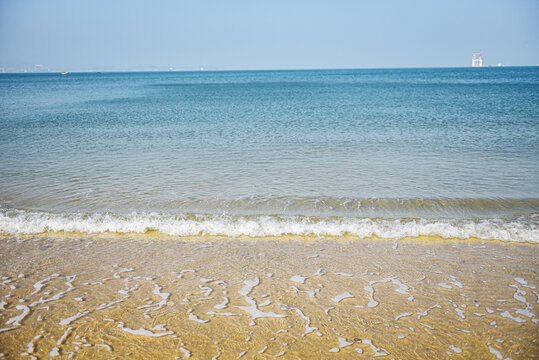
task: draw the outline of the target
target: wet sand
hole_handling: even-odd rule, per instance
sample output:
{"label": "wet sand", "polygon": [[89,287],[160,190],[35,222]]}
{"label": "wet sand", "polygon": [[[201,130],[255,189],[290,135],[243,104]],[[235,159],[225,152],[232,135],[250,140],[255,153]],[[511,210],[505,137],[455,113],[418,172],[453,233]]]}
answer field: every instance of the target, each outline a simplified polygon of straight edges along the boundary
{"label": "wet sand", "polygon": [[277,239],[161,238],[157,236],[67,236],[0,238],[0,352],[6,358],[121,358],[264,359],[278,357],[285,359],[341,359],[378,357],[382,359],[539,359],[538,333],[539,327],[534,307],[539,303],[538,246],[532,244],[430,239],[376,240],[301,238]]}

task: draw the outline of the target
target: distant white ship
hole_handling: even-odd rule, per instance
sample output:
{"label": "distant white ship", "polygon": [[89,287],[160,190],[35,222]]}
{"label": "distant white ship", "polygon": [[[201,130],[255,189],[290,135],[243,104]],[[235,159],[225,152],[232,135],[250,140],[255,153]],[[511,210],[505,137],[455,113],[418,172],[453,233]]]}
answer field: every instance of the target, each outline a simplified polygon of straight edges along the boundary
{"label": "distant white ship", "polygon": [[64,75],[68,74],[68,72],[61,72],[62,75]]}

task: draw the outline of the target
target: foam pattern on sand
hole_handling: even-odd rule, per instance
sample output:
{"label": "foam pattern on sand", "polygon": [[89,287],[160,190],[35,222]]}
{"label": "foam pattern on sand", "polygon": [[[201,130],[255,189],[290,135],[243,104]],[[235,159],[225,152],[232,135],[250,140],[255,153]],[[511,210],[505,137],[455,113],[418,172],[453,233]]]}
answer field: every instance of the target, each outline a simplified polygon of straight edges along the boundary
{"label": "foam pattern on sand", "polygon": [[[535,348],[530,340],[537,331],[538,280],[533,271],[522,271],[535,257],[511,260],[516,254],[532,252],[535,245],[507,245],[491,242],[480,248],[472,248],[458,241],[459,249],[442,245],[415,247],[412,243],[402,244],[398,254],[390,250],[392,242],[365,243],[347,262],[346,254],[358,246],[353,244],[338,254],[330,252],[331,241],[316,245],[292,244],[290,249],[303,249],[310,245],[310,251],[296,251],[289,262],[280,254],[271,259],[268,250],[280,251],[261,242],[251,248],[234,241],[202,245],[197,242],[170,242],[171,248],[162,248],[168,242],[158,241],[148,244],[144,239],[145,255],[143,259],[123,253],[79,268],[88,261],[62,259],[61,269],[45,269],[48,259],[38,262],[38,273],[29,262],[16,267],[0,265],[0,297],[2,301],[0,316],[0,341],[8,358],[24,356],[42,358],[107,358],[134,355],[146,358],[192,357],[196,359],[224,359],[266,357],[347,359],[362,354],[366,358],[427,358],[461,354],[462,358],[480,358],[479,354],[491,353],[502,358],[528,359]],[[439,262],[447,255],[435,256],[441,246],[456,255],[468,248],[467,266],[455,268],[452,262]],[[58,241],[41,240],[64,251],[65,246],[81,246],[81,252],[90,251],[91,242],[75,240]],[[376,256],[368,255],[364,251],[378,251],[389,264],[406,263],[404,267],[380,266]],[[14,241],[7,239],[4,243],[16,249],[22,246],[35,247],[34,241]],[[266,264],[250,262],[253,255],[268,260]],[[205,259],[223,256],[221,266],[215,259],[210,265]],[[430,257],[432,261],[419,261],[410,266],[414,258]],[[504,262],[499,261],[507,250],[512,255]],[[155,260],[156,249],[167,249]],[[117,247],[121,242],[113,241],[110,245]],[[230,254],[240,253],[228,262]],[[438,286],[446,281],[451,287]],[[315,250],[320,257],[310,257]],[[150,258],[156,263],[147,267]],[[316,274],[309,277],[294,274]]]}
{"label": "foam pattern on sand", "polygon": [[[178,337],[177,332],[181,334],[184,357],[199,355],[205,350],[196,347],[196,342],[190,342],[184,319],[168,318],[172,323],[155,325],[155,320],[145,312],[140,313],[135,310],[128,316],[118,310],[125,306],[118,301],[114,301],[111,309],[107,308],[108,314],[95,306],[80,310],[75,314],[60,321],[62,335],[56,338],[43,331],[36,334],[29,328],[49,317],[56,318],[62,314],[43,307],[22,305],[17,302],[30,302],[36,294],[30,293],[32,279],[20,278],[12,278],[7,275],[4,279],[16,284],[17,295],[11,291],[3,296],[8,300],[4,315],[0,313],[0,320],[13,327],[0,329],[3,333],[13,333],[18,330],[26,329],[28,333],[22,332],[25,341],[10,344],[9,349],[20,348],[24,355],[49,353],[49,357],[84,355],[85,348],[95,348],[91,354],[107,357],[110,352],[118,354],[119,344],[113,343],[116,336],[125,340],[121,333],[143,338]],[[263,319],[263,328],[272,328],[264,348],[257,353],[265,353],[269,347],[276,353],[271,355],[277,357],[282,356],[293,349],[296,341],[300,342],[308,336],[317,336],[328,349],[322,350],[326,355],[345,351],[368,354],[373,357],[384,357],[390,355],[392,351],[381,346],[396,346],[393,339],[389,339],[383,344],[368,338],[361,339],[342,336],[348,330],[336,328],[342,319],[348,317],[350,311],[361,317],[369,315],[369,309],[362,306],[360,310],[351,310],[341,303],[333,307],[337,319],[320,317],[317,309],[304,304],[299,307],[279,302],[280,311],[287,313],[263,312],[258,309],[256,297],[261,297],[260,292],[256,292],[256,288],[262,285],[262,281],[273,282],[256,278],[243,280],[243,286],[235,291],[238,295],[226,300],[238,304],[233,307],[240,309],[242,313],[219,313],[212,311],[205,313],[212,316],[207,320],[203,320],[194,314],[194,308],[190,308],[187,312],[188,319],[196,322],[198,326],[211,326],[215,322],[220,326],[225,326],[225,322],[218,322],[214,316],[219,315],[233,316],[240,318],[239,323],[260,327],[254,319]],[[85,302],[97,304],[96,290],[118,293],[117,288],[127,284],[136,283],[141,286],[132,291],[135,293],[121,296],[121,300],[132,303],[128,306],[134,309],[142,309],[146,306],[134,306],[141,298],[150,292],[165,301],[172,297],[173,302],[154,304],[160,312],[159,317],[165,316],[170,309],[166,308],[213,306],[220,298],[210,298],[210,303],[206,305],[193,297],[196,287],[192,288],[184,280],[179,284],[169,283],[172,294],[161,292],[163,287],[150,277],[135,276],[127,272],[118,272],[115,267],[106,269],[114,276],[100,279],[90,283],[76,284],[75,291],[88,293],[89,297]],[[385,323],[373,322],[381,327],[392,328],[399,334],[397,340],[414,336],[417,329],[413,325],[420,324],[431,330],[436,330],[433,326],[418,321],[427,321],[433,324],[440,324],[440,317],[445,317],[443,321],[455,325],[472,327],[462,320],[462,309],[458,315],[445,310],[457,305],[450,297],[469,302],[469,296],[460,292],[461,289],[452,288],[453,293],[446,294],[446,305],[433,304],[424,311],[420,311],[417,305],[403,303],[403,309],[415,310],[386,318]],[[514,282],[504,285],[515,290],[514,298],[517,302],[505,304],[500,303],[496,311],[489,311],[487,323],[495,319],[501,323],[532,323],[531,328],[537,326],[537,318],[534,312],[533,297],[518,286],[524,283],[532,289],[536,286],[529,285],[525,279],[519,278]],[[102,325],[112,323],[105,331],[114,333],[109,344],[90,342],[95,336],[91,334],[81,335],[89,322]],[[389,283],[405,285],[395,276],[380,279],[378,274],[373,273],[351,281],[357,285],[368,282],[371,286],[378,283],[382,287]],[[52,274],[44,287],[61,287],[64,279],[74,282],[75,276]],[[464,353],[466,335],[460,335],[458,346],[451,344],[447,347],[455,354]],[[252,356],[253,348],[247,344],[252,340],[250,334],[245,340],[244,347],[237,357]],[[192,297],[183,305],[175,299],[187,293]],[[227,282],[220,281],[218,292],[228,293]],[[369,295],[364,293],[354,300],[365,304],[368,300]],[[489,341],[488,345],[492,354],[502,354]],[[332,294],[321,292],[322,302],[327,302]],[[391,313],[397,310],[387,306],[385,299],[381,301],[385,309]],[[479,310],[485,306],[474,301],[470,305]],[[55,305],[70,300],[65,298],[55,299]],[[507,308],[518,314],[523,314],[524,318],[512,316]],[[227,351],[216,342],[217,352]],[[453,326],[454,330],[469,334],[470,332]],[[4,294],[6,285],[0,285],[0,292]],[[286,297],[285,302],[294,302],[294,298]],[[348,292],[340,298],[352,298]],[[408,291],[404,292],[395,291],[401,295],[409,295]],[[286,276],[279,281],[284,285],[287,280]],[[128,325],[127,321],[136,322],[138,325]],[[288,336],[289,332],[294,332],[295,338]],[[145,288],[146,293],[135,296]],[[355,350],[346,350],[354,344]],[[522,303],[524,307],[518,308],[518,303]],[[5,320],[11,313],[15,316]],[[488,327],[497,327],[495,322]],[[430,286],[436,288],[436,281]],[[288,329],[278,329],[287,325]],[[0,339],[5,339],[4,335],[0,335]],[[337,280],[333,277],[329,282]],[[113,314],[114,318],[106,317]],[[89,292],[89,287],[95,290]],[[246,303],[250,306],[239,305]],[[104,286],[110,287],[107,291]],[[74,292],[71,297],[77,296]],[[109,285],[103,284],[110,281]]]}

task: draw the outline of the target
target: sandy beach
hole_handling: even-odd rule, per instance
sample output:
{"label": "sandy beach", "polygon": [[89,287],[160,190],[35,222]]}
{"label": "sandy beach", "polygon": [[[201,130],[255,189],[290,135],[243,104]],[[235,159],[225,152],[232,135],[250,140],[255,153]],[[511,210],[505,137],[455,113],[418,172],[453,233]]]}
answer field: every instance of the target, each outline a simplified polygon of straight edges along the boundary
{"label": "sandy beach", "polygon": [[537,332],[539,328],[534,309],[538,301],[537,246],[532,244],[431,239],[433,238],[391,240],[300,237],[286,239],[220,238],[170,238],[159,236],[93,236],[58,235],[54,236],[4,237],[0,243],[1,307],[0,351],[7,358],[124,358],[263,359],[277,357],[285,359],[414,358],[529,359],[538,357]]}

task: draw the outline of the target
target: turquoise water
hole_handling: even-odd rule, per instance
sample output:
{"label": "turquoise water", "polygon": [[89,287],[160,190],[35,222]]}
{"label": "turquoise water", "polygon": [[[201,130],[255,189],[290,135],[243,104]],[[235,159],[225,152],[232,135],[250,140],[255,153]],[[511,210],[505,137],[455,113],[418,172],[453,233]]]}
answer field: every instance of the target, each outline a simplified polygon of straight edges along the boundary
{"label": "turquoise water", "polygon": [[157,230],[176,235],[217,234],[225,235],[348,234],[396,237],[407,235],[473,236],[539,242],[538,224],[539,202],[539,67],[515,68],[346,70],[212,72],[0,74],[0,233],[27,233],[47,231],[116,232]]}

